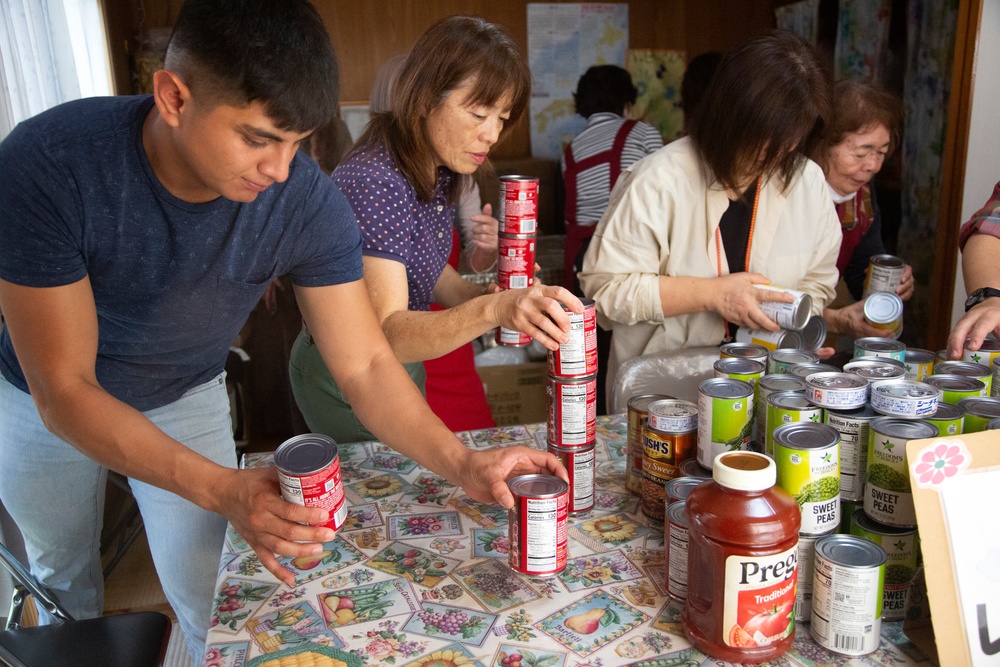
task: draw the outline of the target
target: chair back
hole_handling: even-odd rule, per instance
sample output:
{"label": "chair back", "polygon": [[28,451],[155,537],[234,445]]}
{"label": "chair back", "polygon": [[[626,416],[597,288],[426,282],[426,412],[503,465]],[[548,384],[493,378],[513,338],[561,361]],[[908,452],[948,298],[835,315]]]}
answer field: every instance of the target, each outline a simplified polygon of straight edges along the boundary
{"label": "chair back", "polygon": [[10,611],[4,630],[8,630],[19,625],[25,593],[35,597],[36,604],[41,606],[54,617],[62,621],[70,621],[74,618],[61,606],[53,593],[44,585],[0,542],[0,561],[11,574],[15,581],[15,588]]}
{"label": "chair back", "polygon": [[701,382],[714,376],[713,365],[719,358],[719,348],[715,346],[689,348],[640,356],[624,362],[618,369],[612,384],[608,406],[609,414],[626,413],[629,399],[634,396],[644,394],[663,394],[698,404],[698,387]]}

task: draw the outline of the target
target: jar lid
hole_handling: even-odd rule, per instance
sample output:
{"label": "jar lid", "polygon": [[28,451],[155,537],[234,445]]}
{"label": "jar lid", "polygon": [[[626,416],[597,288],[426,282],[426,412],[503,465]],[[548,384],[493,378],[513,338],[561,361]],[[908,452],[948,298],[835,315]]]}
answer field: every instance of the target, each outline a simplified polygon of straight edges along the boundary
{"label": "jar lid", "polygon": [[772,487],[776,482],[776,467],[773,460],[765,455],[759,453],[747,451],[732,451],[720,453],[713,461],[713,479],[720,485],[731,489],[745,491],[761,491]]}

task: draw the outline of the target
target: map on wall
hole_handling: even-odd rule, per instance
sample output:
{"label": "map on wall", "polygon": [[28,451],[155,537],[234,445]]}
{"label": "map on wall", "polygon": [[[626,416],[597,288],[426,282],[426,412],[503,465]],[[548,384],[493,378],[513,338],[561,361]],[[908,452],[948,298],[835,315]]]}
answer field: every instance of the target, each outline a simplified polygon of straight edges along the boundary
{"label": "map on wall", "polygon": [[680,106],[680,91],[686,64],[685,52],[673,50],[629,50],[627,66],[637,90],[637,99],[631,110],[631,117],[651,124],[659,131],[665,142],[669,142],[681,136],[684,124],[684,114]]}
{"label": "map on wall", "polygon": [[604,3],[529,3],[527,7],[528,55],[532,76],[532,94],[530,102],[531,145],[532,155],[537,158],[559,159],[563,146],[585,127],[586,120],[575,114],[573,96],[579,78],[591,65],[612,64],[624,67],[628,40],[628,5]]}

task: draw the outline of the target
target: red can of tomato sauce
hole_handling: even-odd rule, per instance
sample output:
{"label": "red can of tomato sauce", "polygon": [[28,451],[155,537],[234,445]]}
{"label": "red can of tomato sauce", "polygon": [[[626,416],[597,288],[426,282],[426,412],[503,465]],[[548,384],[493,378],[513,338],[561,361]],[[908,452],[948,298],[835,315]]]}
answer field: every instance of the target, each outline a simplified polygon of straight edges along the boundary
{"label": "red can of tomato sauce", "polygon": [[596,310],[594,299],[581,299],[584,306],[584,313],[572,313],[567,306],[562,305],[570,320],[569,342],[560,345],[558,350],[548,350],[548,374],[554,377],[569,378],[584,377],[596,374],[598,369],[597,355]]}
{"label": "red can of tomato sauce", "polygon": [[588,445],[596,440],[596,375],[580,378],[559,378],[548,376],[546,390],[548,402],[547,439],[550,444],[560,447],[574,447]]}
{"label": "red can of tomato sauce", "polygon": [[498,216],[499,230],[500,234],[535,234],[537,229],[538,207],[538,194],[539,178],[520,175],[507,175],[500,177],[499,192],[499,212]]}
{"label": "red can of tomato sauce", "polygon": [[566,567],[569,499],[569,484],[558,477],[540,474],[530,474],[516,477],[507,483],[514,498],[514,505],[509,511],[509,563],[512,569],[518,573],[539,577],[551,577],[562,571]]}
{"label": "red can of tomato sauce", "polygon": [[321,434],[310,434],[298,435],[284,442],[275,451],[274,462],[277,469],[282,497],[288,502],[309,507],[316,507],[329,510],[330,520],[322,525],[337,531],[344,522],[347,512],[337,445],[333,439]]}

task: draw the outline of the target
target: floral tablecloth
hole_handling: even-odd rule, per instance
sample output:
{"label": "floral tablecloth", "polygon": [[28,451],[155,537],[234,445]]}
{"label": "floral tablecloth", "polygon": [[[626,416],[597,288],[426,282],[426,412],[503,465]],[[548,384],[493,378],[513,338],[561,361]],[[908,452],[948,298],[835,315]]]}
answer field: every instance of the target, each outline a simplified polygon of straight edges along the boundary
{"label": "floral tablecloth", "polygon": [[[543,579],[517,575],[508,566],[507,511],[471,500],[461,490],[378,442],[340,445],[340,456],[349,508],[345,526],[318,556],[281,559],[296,575],[296,585],[290,589],[264,570],[248,545],[230,528],[222,555],[204,665],[233,667],[259,661],[259,655],[286,655],[305,646],[323,646],[354,654],[364,667],[386,664],[401,667],[581,667],[697,665],[722,664],[691,648],[680,625],[680,604],[666,597],[663,526],[647,521],[638,506],[638,499],[623,489],[627,424],[623,415],[598,418],[595,508],[585,514],[570,517],[568,566],[558,577]],[[807,626],[798,624],[794,648],[774,664],[789,665],[926,665],[926,660],[895,623],[885,623],[879,650],[865,657],[852,659],[826,652],[810,639]],[[545,448],[545,427],[540,424],[503,427],[457,434],[472,449],[519,444]],[[244,466],[271,465],[271,454],[247,454]]]}

